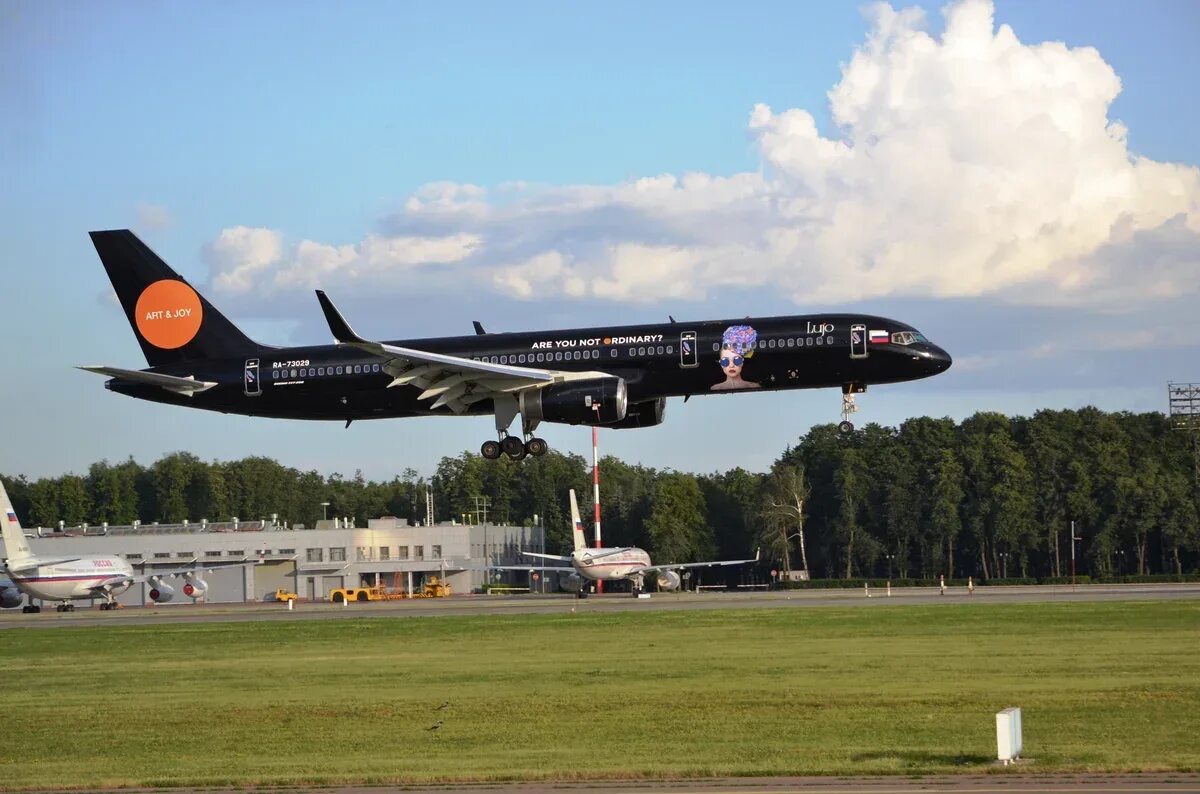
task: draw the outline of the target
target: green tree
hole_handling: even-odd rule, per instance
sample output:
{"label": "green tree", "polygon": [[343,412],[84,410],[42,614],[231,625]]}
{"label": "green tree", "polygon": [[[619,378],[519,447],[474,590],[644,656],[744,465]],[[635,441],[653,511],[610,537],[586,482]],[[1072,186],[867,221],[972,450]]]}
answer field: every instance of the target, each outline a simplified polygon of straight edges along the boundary
{"label": "green tree", "polygon": [[707,558],[714,550],[712,531],[705,520],[703,496],[694,476],[678,473],[670,473],[662,476],[646,526],[652,553],[657,560],[666,563],[680,563],[697,561]]}

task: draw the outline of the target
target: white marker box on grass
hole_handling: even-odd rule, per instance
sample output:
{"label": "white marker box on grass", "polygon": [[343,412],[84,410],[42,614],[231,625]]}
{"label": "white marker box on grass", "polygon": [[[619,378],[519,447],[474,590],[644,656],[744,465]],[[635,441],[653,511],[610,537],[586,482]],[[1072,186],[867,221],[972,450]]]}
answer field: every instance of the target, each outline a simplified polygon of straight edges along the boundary
{"label": "white marker box on grass", "polygon": [[996,725],[998,760],[1007,765],[1019,758],[1022,750],[1022,721],[1020,708],[1014,707],[1004,709],[996,714]]}

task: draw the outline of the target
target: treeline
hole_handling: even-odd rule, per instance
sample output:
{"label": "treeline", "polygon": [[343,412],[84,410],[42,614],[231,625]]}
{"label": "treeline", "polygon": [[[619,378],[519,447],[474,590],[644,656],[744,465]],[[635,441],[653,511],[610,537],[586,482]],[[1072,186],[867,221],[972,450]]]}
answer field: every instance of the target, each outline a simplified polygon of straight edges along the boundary
{"label": "treeline", "polygon": [[[833,425],[819,425],[782,452],[769,472],[728,471],[699,476],[632,465],[608,456],[601,460],[604,544],[642,546],[661,563],[750,556],[759,545],[772,565],[782,570],[807,570],[813,578],[1021,578],[1069,576],[1073,520],[1078,574],[1096,576],[1193,572],[1200,563],[1200,519],[1190,437],[1171,429],[1163,414],[1105,413],[1091,408],[1077,411],[1042,411],[1029,418],[979,413],[958,424],[950,419],[916,418],[894,428],[870,425],[843,437]],[[539,459],[487,461],[472,453],[444,458],[428,482],[411,469],[386,482],[301,471],[262,457],[207,463],[185,452],[168,455],[146,468],[133,461],[95,463],[86,474],[40,479],[4,478],[17,510],[27,525],[163,522],[271,518],[312,527],[323,515],[352,517],[359,523],[382,514],[423,521],[426,486],[432,487],[436,519],[544,524],[549,549],[568,549],[571,535],[566,493],[572,487],[579,493],[590,540],[590,463],[579,456],[553,453]]]}

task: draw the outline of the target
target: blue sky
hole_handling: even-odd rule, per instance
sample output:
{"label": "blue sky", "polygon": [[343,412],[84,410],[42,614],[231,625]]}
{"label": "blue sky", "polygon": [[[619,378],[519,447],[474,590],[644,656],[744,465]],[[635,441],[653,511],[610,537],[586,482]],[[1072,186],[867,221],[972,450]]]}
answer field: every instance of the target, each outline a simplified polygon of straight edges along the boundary
{"label": "blue sky", "polygon": [[[961,417],[982,409],[1020,413],[1090,404],[1113,410],[1161,410],[1166,380],[1200,379],[1190,320],[1197,296],[1200,191],[1196,187],[1200,7],[1186,3],[997,3],[994,22],[1013,29],[1017,44],[977,22],[990,6],[968,2],[952,47],[939,4],[923,4],[924,20],[841,4],[604,3],[586,7],[550,3],[429,5],[262,3],[51,5],[8,3],[0,13],[0,265],[7,285],[0,317],[7,352],[0,394],[0,471],[49,475],[132,454],[144,462],[178,448],[221,459],[264,453],[298,467],[384,477],[410,466],[429,474],[441,456],[475,448],[491,431],[490,419],[391,421],[342,426],[216,416],[118,398],[73,364],[144,365],[86,236],[89,229],[130,227],[259,340],[279,344],[327,341],[311,286],[328,289],[361,332],[395,339],[463,333],[474,318],[499,331],[797,311],[862,310],[905,319],[945,345],[959,363],[941,378],[870,391],[859,419],[891,423],[924,413]],[[659,429],[604,434],[605,451],[654,466],[707,472],[739,465],[761,470],[813,424],[837,418],[837,393],[807,392],[674,401]],[[550,426],[544,434],[556,449],[586,450],[588,430]],[[394,240],[407,254],[367,267],[370,240]],[[461,252],[413,264],[429,243]]]}

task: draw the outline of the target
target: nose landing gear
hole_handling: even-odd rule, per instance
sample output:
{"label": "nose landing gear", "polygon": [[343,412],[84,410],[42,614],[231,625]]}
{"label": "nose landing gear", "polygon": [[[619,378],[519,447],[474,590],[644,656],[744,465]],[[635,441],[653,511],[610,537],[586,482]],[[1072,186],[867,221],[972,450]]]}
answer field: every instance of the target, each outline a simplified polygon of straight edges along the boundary
{"label": "nose landing gear", "polygon": [[838,426],[839,433],[848,434],[854,431],[854,425],[849,418],[860,409],[855,402],[855,395],[866,391],[866,385],[858,383],[848,383],[842,385],[842,405],[841,414],[842,420]]}

